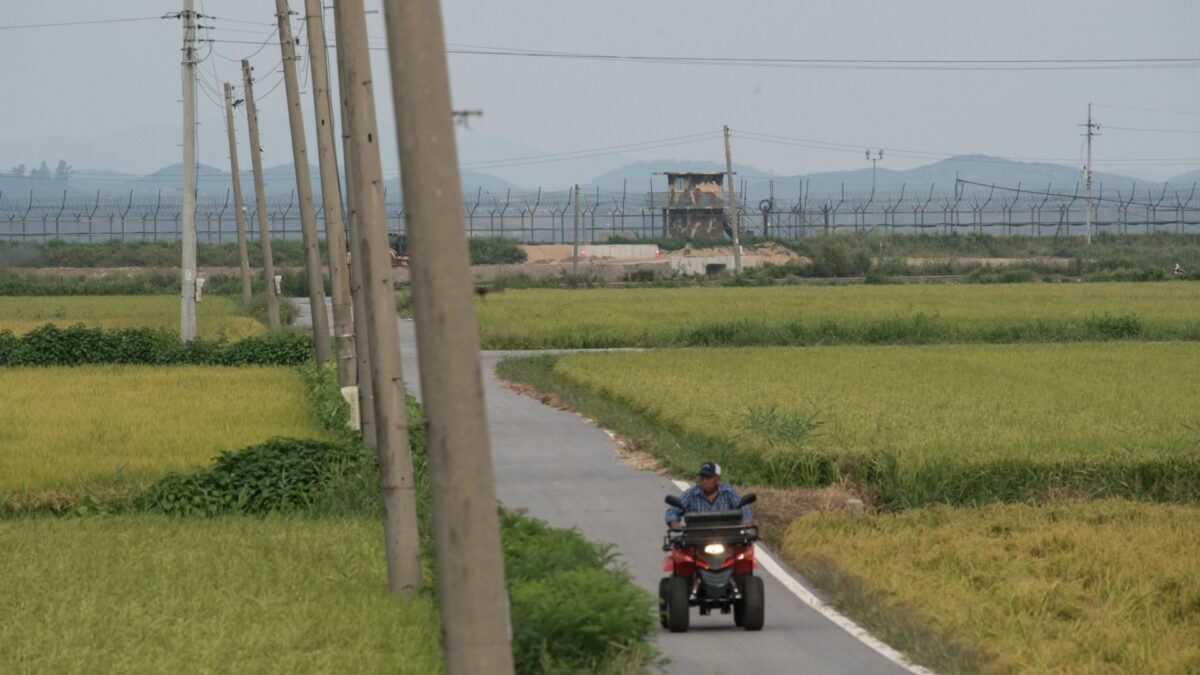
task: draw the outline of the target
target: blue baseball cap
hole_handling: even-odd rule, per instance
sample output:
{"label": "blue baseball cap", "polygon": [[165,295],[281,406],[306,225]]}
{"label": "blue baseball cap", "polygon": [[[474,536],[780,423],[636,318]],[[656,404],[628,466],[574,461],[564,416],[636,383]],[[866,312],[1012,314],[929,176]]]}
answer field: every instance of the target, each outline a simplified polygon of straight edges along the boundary
{"label": "blue baseball cap", "polygon": [[720,465],[711,461],[702,463],[699,469],[699,476],[712,476],[721,477],[721,469]]}

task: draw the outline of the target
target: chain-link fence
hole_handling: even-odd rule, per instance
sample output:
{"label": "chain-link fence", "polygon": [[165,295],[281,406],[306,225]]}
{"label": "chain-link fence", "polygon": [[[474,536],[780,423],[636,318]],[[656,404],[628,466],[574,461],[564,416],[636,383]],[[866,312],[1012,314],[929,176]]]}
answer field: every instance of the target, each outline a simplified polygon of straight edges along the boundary
{"label": "chain-link fence", "polygon": [[[920,190],[904,186],[896,191],[808,195],[802,188],[794,198],[739,195],[738,213],[741,233],[786,238],[802,238],[835,231],[930,232],[974,232],[1005,236],[1082,235],[1085,228],[1088,200],[1079,185],[1033,191],[960,182],[949,186],[930,185]],[[0,240],[101,242],[106,240],[171,241],[181,237],[182,205],[178,192],[153,195],[71,195],[65,192],[57,197],[0,195]],[[574,242],[576,210],[571,190],[492,194],[479,190],[464,203],[464,226],[470,236],[496,236],[543,243]],[[1123,193],[1098,189],[1093,195],[1093,233],[1200,232],[1200,205],[1194,185],[1186,187],[1134,188]],[[637,193],[594,189],[580,194],[578,236],[581,242],[601,241],[613,235],[636,239],[667,235],[668,207],[666,192]],[[196,207],[199,241],[217,243],[237,240],[233,199],[227,194],[223,197],[201,196]],[[301,239],[298,203],[294,193],[269,199],[265,207],[271,238]],[[407,216],[397,195],[386,197],[389,230],[403,232]],[[251,201],[244,207],[248,237],[258,240],[257,205]],[[318,230],[323,233],[323,205],[317,204]]]}

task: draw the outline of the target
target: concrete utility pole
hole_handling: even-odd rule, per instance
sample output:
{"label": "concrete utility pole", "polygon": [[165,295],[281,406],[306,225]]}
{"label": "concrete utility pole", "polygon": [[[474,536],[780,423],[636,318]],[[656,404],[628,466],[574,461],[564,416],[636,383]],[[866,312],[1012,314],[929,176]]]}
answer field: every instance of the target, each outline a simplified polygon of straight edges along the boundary
{"label": "concrete utility pole", "polygon": [[188,342],[196,338],[196,291],[197,269],[196,194],[197,187],[196,164],[195,96],[196,28],[193,0],[184,0],[181,16],[183,24],[182,75],[183,101],[183,195],[182,218],[181,301],[181,315],[180,334],[183,341]]}
{"label": "concrete utility pole", "polygon": [[474,291],[470,273],[442,18],[439,0],[385,0],[384,7],[405,205],[409,216],[409,240],[412,253],[412,285],[426,423],[445,660],[448,675],[503,674],[514,673],[504,567],[496,502],[494,471],[484,403]]}
{"label": "concrete utility pole", "polygon": [[231,165],[232,185],[234,200],[242,291],[244,309],[248,309],[252,301],[252,289],[249,266],[248,251],[245,224],[244,205],[241,188],[234,122],[231,83],[225,82],[224,87],[228,141]]}
{"label": "concrete utility pole", "polygon": [[[387,235],[387,220],[365,17],[362,0],[339,0],[335,5],[338,57],[344,68],[345,78],[340,85],[347,104],[346,124],[350,147],[348,158],[352,165],[354,204],[357,213],[359,257],[353,261],[363,277],[367,304],[367,331],[370,349],[379,471],[390,587],[393,593],[412,596],[420,589],[421,577],[415,487],[408,433],[393,282]],[[452,492],[459,502],[468,504],[477,497],[457,488]],[[432,442],[429,447],[430,456],[435,453]],[[495,509],[494,499],[489,501],[489,508]]]}
{"label": "concrete utility pole", "polygon": [[739,220],[734,183],[730,144],[730,131],[727,124],[724,128],[724,141],[726,162],[727,190],[727,201],[731,214],[731,222],[735,267],[735,275],[739,276],[742,272],[739,225]]}
{"label": "concrete utility pole", "polygon": [[263,175],[256,107],[254,103],[251,70],[248,60],[243,59],[242,63],[244,91],[256,201],[256,208],[263,259],[263,267],[269,322],[271,330],[279,329],[281,324],[275,286],[275,279],[269,227],[267,220],[267,207]]}
{"label": "concrete utility pole", "polygon": [[[353,305],[353,318],[355,337],[355,351],[362,440],[368,447],[377,448],[378,443],[375,425],[373,388],[367,318],[367,292],[361,271],[362,267],[357,261],[363,260],[365,255],[359,248],[359,212],[353,187],[357,184],[353,171],[354,167],[348,124],[348,100],[345,94],[349,81],[346,75],[344,61],[339,58],[336,62],[338,75],[342,129],[343,157],[346,191],[346,219],[349,235],[351,293]],[[340,41],[344,36],[340,25],[335,19],[335,37]]]}
{"label": "concrete utility pole", "polygon": [[573,190],[573,203],[574,207],[573,220],[573,245],[572,268],[573,275],[578,273],[579,253],[579,230],[580,208],[579,202],[580,194],[580,188],[578,184],[575,184]]}
{"label": "concrete utility pole", "polygon": [[324,208],[324,218],[331,285],[334,326],[339,383],[343,387],[357,385],[353,321],[342,212],[342,196],[338,176],[336,147],[334,137],[333,120],[322,5],[321,0],[305,0],[305,9],[317,133],[318,158]]}
{"label": "concrete utility pole", "polygon": [[275,0],[282,57],[283,76],[288,105],[288,113],[304,249],[316,360],[318,368],[331,357],[330,333],[325,302],[322,268],[316,224],[312,188],[296,68],[296,55],[287,0]]}
{"label": "concrete utility pole", "polygon": [[1093,202],[1092,191],[1093,180],[1092,175],[1092,141],[1094,136],[1099,134],[1094,131],[1099,129],[1101,125],[1093,123],[1091,113],[1092,105],[1089,101],[1088,108],[1088,114],[1086,126],[1087,150],[1087,163],[1084,170],[1086,185],[1085,236],[1085,243],[1090,245],[1092,236],[1094,206]]}

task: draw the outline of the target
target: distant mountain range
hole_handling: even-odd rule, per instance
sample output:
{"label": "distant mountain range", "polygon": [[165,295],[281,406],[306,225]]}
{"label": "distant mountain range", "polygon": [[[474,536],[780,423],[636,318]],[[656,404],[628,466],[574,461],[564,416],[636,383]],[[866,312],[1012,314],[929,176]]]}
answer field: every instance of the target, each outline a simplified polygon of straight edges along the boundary
{"label": "distant mountain range", "polygon": [[[777,198],[794,200],[802,186],[810,199],[838,198],[844,192],[849,197],[861,198],[870,195],[873,185],[877,198],[896,198],[902,188],[909,199],[930,192],[931,185],[938,196],[953,191],[956,179],[999,188],[1017,188],[1037,193],[1051,187],[1056,192],[1072,192],[1078,183],[1083,190],[1081,172],[1074,167],[1053,164],[1021,162],[983,155],[961,155],[903,171],[878,167],[873,178],[871,168],[790,176],[771,173],[748,165],[735,165],[738,188],[746,187],[745,201],[755,203],[771,194],[772,183]],[[74,200],[98,191],[108,196],[131,193],[141,200],[160,194],[171,201],[177,200],[182,186],[182,164],[174,163],[142,177],[109,170],[77,170],[66,180],[0,173],[0,190],[6,200],[26,198],[32,191],[38,198],[57,197],[65,193]],[[612,196],[625,190],[631,198],[639,198],[650,190],[665,191],[667,182],[659,174],[665,171],[722,171],[725,167],[718,162],[663,160],[633,162],[609,171],[582,185],[585,190],[599,189]],[[536,186],[518,185],[482,171],[463,170],[461,174],[464,196],[469,199],[477,195],[502,198],[507,191],[520,195],[536,190]],[[1129,197],[1130,191],[1161,190],[1164,185],[1104,172],[1095,172],[1094,185],[1105,195]],[[229,172],[201,163],[198,170],[198,190],[202,199],[225,199],[232,181]],[[264,168],[265,187],[268,194],[277,199],[295,190],[295,170],[289,162]],[[1178,175],[1168,182],[1170,189],[1189,190],[1200,178],[1200,169]],[[243,170],[240,179],[245,199],[253,199],[252,172]],[[384,180],[389,196],[400,193],[399,176]],[[314,194],[320,199],[319,168],[310,166]],[[544,186],[546,190],[564,191],[569,185]],[[988,188],[970,185],[973,190]]]}
{"label": "distant mountain range", "polygon": [[[144,125],[91,137],[49,136],[0,143],[0,187],[5,201],[32,193],[47,198],[67,194],[76,198],[99,191],[108,195],[133,193],[143,199],[161,191],[165,198],[177,199],[182,181],[179,157],[180,128],[176,125]],[[576,181],[587,190],[601,189],[609,198],[623,190],[632,198],[667,189],[663,171],[724,171],[722,162],[668,159],[642,161],[626,154],[562,157],[503,138],[461,129],[457,136],[464,196],[470,199],[479,194],[484,200],[502,199],[507,191],[523,195],[539,188],[562,195]],[[903,189],[907,198],[928,193],[931,183],[938,194],[951,193],[957,179],[1001,187],[1043,192],[1049,184],[1057,191],[1072,191],[1082,178],[1079,166],[1021,162],[983,155],[960,155],[903,171],[892,170],[881,161],[873,177],[871,168],[791,175],[763,171],[752,165],[734,164],[738,187],[746,186],[745,201],[755,204],[769,195],[773,181],[776,198],[795,199],[802,183],[810,199],[838,198],[843,192],[860,200],[874,188],[878,197],[893,196]],[[198,187],[203,198],[223,200],[232,180],[227,170],[228,152],[223,120],[207,119],[200,126]],[[288,126],[284,119],[262,119],[266,190],[272,196],[285,196],[295,189]],[[1106,196],[1163,185],[1107,172],[1096,172],[1095,184]],[[13,175],[8,168],[23,163],[30,169],[45,160],[52,172],[59,157],[79,167],[67,180]],[[395,155],[382,157],[389,196],[400,192]],[[253,198],[249,158],[243,143],[241,149],[242,187],[247,198]],[[1187,190],[1200,178],[1200,168],[1171,178],[1170,185]],[[385,124],[379,129],[381,147],[395,147],[394,129]],[[310,171],[315,182],[319,174],[315,167]],[[310,153],[316,139],[309,137]],[[542,156],[541,161],[522,160]]]}

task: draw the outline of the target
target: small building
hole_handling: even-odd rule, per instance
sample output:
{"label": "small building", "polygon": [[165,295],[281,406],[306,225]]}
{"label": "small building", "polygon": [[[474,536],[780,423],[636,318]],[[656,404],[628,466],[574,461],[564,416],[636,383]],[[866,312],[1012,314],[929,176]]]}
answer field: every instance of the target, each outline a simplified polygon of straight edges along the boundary
{"label": "small building", "polygon": [[666,234],[670,236],[682,236],[692,239],[714,239],[732,235],[725,213],[725,198],[723,184],[726,174],[722,172],[663,172],[668,181],[667,199],[662,211]]}

